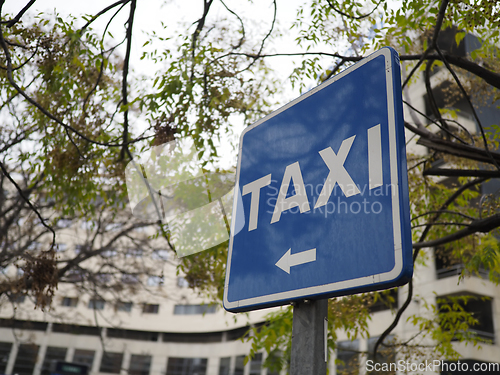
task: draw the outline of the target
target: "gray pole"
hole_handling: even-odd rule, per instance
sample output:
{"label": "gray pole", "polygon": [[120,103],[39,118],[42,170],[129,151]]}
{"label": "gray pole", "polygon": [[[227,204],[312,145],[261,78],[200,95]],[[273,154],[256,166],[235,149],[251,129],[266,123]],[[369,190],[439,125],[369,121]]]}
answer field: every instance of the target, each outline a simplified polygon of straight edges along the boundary
{"label": "gray pole", "polygon": [[294,306],[293,311],[292,345],[291,356],[290,375],[326,375],[327,362],[326,335],[325,326],[327,322],[328,304],[328,299],[319,300],[301,301]]}

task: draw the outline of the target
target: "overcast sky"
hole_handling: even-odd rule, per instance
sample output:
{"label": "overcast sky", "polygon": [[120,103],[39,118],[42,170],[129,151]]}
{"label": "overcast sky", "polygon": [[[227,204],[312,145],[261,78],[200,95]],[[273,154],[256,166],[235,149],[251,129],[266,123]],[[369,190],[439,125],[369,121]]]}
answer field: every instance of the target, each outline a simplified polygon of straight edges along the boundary
{"label": "overcast sky", "polygon": [[[147,39],[145,32],[158,31],[162,29],[161,23],[166,24],[170,36],[177,28],[178,22],[193,23],[201,16],[203,9],[203,0],[139,0],[134,23],[134,47],[135,53],[132,61],[135,68],[141,70],[140,64],[145,64],[139,60],[140,53],[137,53]],[[97,0],[76,1],[60,0],[37,0],[31,9],[31,15],[36,12],[53,13],[55,9],[62,16],[72,15],[95,14],[107,5],[112,4],[114,0],[107,1]],[[273,8],[271,0],[255,0],[251,2],[243,0],[227,0],[226,4],[237,13],[262,24],[262,33],[266,32],[272,21]],[[294,19],[297,7],[305,0],[278,0],[278,17],[280,30],[284,31],[289,29]],[[292,42],[295,36],[286,31],[284,38],[280,39],[279,47],[275,45],[271,47],[274,51],[284,52],[297,51]],[[117,39],[123,36],[123,25],[128,15],[128,7],[121,12],[120,17],[113,20],[112,33]],[[270,62],[284,77],[291,73],[293,66],[283,59],[273,58]],[[16,13],[27,4],[29,0],[6,0],[3,12]],[[229,18],[233,17],[221,6],[220,2],[215,2],[213,11],[217,14]],[[97,22],[92,26],[98,30],[103,30],[105,22]],[[143,71],[150,71],[151,67],[146,66]]]}

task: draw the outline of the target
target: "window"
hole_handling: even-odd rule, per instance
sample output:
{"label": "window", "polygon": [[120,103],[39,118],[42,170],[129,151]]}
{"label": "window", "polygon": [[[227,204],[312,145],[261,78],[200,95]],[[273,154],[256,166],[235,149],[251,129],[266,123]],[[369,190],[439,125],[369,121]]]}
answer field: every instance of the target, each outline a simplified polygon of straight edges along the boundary
{"label": "window", "polygon": [[165,332],[162,334],[163,342],[173,342],[196,343],[203,343],[218,342],[222,342],[222,332],[210,332],[188,333],[179,333]]}
{"label": "window", "polygon": [[65,361],[65,360],[67,349],[62,347],[54,347],[48,346],[46,350],[45,356],[42,367],[42,373],[44,369],[45,370],[49,370],[50,368],[51,363],[55,361]]}
{"label": "window", "polygon": [[71,282],[74,282],[83,281],[84,277],[84,273],[83,271],[79,269],[74,269],[76,270],[70,270],[67,274],[63,276],[65,278],[61,281]]}
{"label": "window", "polygon": [[115,257],[117,255],[117,251],[114,249],[106,249],[108,250],[104,250],[101,254],[102,257],[107,258]]}
{"label": "window", "polygon": [[225,358],[220,358],[219,365],[219,375],[230,375],[230,362],[231,358],[229,357],[223,357]]}
{"label": "window", "polygon": [[103,299],[95,298],[96,299],[92,299],[89,301],[88,308],[98,310],[103,310],[105,305],[105,301]]}
{"label": "window", "polygon": [[52,327],[52,331],[55,332],[68,333],[76,335],[83,335],[100,336],[102,330],[98,327],[92,326],[82,326],[76,325],[62,324],[54,323]]}
{"label": "window", "polygon": [[216,311],[216,305],[212,304],[213,305],[175,305],[174,310],[174,314],[177,315],[194,315],[198,314],[215,313]]}
{"label": "window", "polygon": [[111,281],[112,277],[113,276],[109,273],[97,273],[96,276],[97,283],[98,282],[102,284],[107,284]]}
{"label": "window", "polygon": [[235,364],[234,375],[243,375],[244,373],[244,363],[245,355],[240,355],[235,358]]}
{"label": "window", "polygon": [[116,374],[120,373],[122,364],[123,357],[123,353],[104,352],[102,358],[100,367],[99,372],[112,373],[116,373]]}
{"label": "window", "polygon": [[381,311],[393,309],[398,307],[398,289],[394,288],[386,291],[378,292],[377,298],[373,304],[369,306],[370,313],[373,313]]}
{"label": "window", "polygon": [[138,284],[139,282],[139,278],[137,275],[131,274],[123,274],[122,277],[122,282],[125,284]]}
{"label": "window", "polygon": [[10,319],[0,319],[0,327],[5,327],[10,329],[15,328],[15,329],[39,331],[43,332],[47,330],[48,323],[44,322],[30,321]]}
{"label": "window", "polygon": [[249,375],[260,375],[261,371],[262,363],[262,353],[256,353],[254,357],[250,360],[250,368]]}
{"label": "window", "polygon": [[178,277],[177,280],[177,286],[181,288],[185,288],[189,287],[189,282],[183,277]]}
{"label": "window", "polygon": [[75,249],[74,250],[77,255],[81,253],[86,251],[87,247],[86,245],[75,245]]}
{"label": "window", "polygon": [[36,251],[38,250],[41,250],[43,246],[40,242],[34,241],[27,246],[28,251],[29,250]]}
{"label": "window", "polygon": [[150,286],[159,286],[163,284],[163,278],[158,276],[149,276],[147,281],[147,285]]}
{"label": "window", "polygon": [[25,375],[32,375],[38,355],[39,347],[38,345],[28,344],[21,344],[19,347],[12,374]]}
{"label": "window", "polygon": [[76,307],[78,303],[78,298],[70,297],[64,297],[61,302],[61,306],[72,307]]}
{"label": "window", "polygon": [[144,304],[143,307],[143,313],[156,314],[158,314],[159,310],[159,305],[157,304]]}
{"label": "window", "polygon": [[126,257],[142,257],[143,253],[143,250],[141,249],[133,248],[129,248],[126,253]]}
{"label": "window", "polygon": [[67,249],[68,248],[66,244],[62,243],[57,243],[55,246],[55,248],[56,252],[61,253],[61,252],[65,252]]}
{"label": "window", "polygon": [[[452,314],[456,316],[450,318],[454,321],[460,313],[456,308],[452,307],[458,304],[463,311],[471,314],[478,322],[476,325],[469,325],[468,332],[458,331],[455,332],[456,336],[461,335],[473,335],[483,339],[491,343],[495,342],[492,304],[492,300],[486,297],[477,295],[455,295],[438,298],[438,306],[441,320],[444,324],[449,319],[446,315]],[[459,318],[458,316],[459,322],[464,320]]]}
{"label": "window", "polygon": [[107,337],[114,338],[119,338],[131,340],[151,341],[156,342],[158,341],[159,334],[158,332],[144,331],[133,330],[119,329],[107,328]]}
{"label": "window", "polygon": [[245,327],[239,328],[227,331],[227,340],[229,341],[240,340],[241,338],[248,337],[250,327],[248,326]]}
{"label": "window", "polygon": [[265,362],[268,369],[267,370],[267,375],[279,375],[281,367],[282,367],[284,363],[283,352],[279,350],[276,349],[269,352]]}
{"label": "window", "polygon": [[13,293],[11,296],[11,298],[12,302],[17,303],[24,303],[25,299],[26,299],[26,295],[19,293]]}
{"label": "window", "polygon": [[110,223],[105,226],[105,230],[108,231],[116,231],[122,228],[123,226],[123,224],[121,223]]}
{"label": "window", "polygon": [[131,375],[149,375],[151,364],[151,356],[145,355],[136,355],[132,354],[131,357],[129,369],[128,374]]}
{"label": "window", "polygon": [[9,359],[12,346],[12,343],[4,342],[0,342],[0,374],[5,374],[6,370],[7,363]]}
{"label": "window", "polygon": [[120,301],[116,303],[116,309],[117,311],[126,312],[131,312],[133,304],[132,302],[126,302]]}
{"label": "window", "polygon": [[93,363],[95,352],[91,350],[75,349],[73,359],[72,361],[75,363],[84,365],[88,366],[89,370],[91,370]]}
{"label": "window", "polygon": [[169,251],[167,250],[157,250],[152,253],[152,259],[155,260],[162,260],[167,261],[169,258]]}
{"label": "window", "polygon": [[80,225],[81,229],[88,230],[92,230],[97,227],[97,226],[96,222],[95,222],[91,220],[84,222],[83,220]]}
{"label": "window", "polygon": [[[465,266],[462,259],[458,258],[456,254],[454,254],[453,248],[449,245],[444,246],[440,246],[434,249],[435,259],[436,275],[438,279],[441,279],[449,277],[458,276],[462,274],[462,272],[465,268]],[[479,265],[477,271],[477,276],[487,279],[489,277],[488,272],[483,265]]]}
{"label": "window", "polygon": [[166,375],[205,375],[207,367],[207,358],[181,358],[171,357],[168,358]]}
{"label": "window", "polygon": [[59,219],[57,223],[57,226],[61,228],[67,228],[71,226],[72,222],[71,220],[67,219]]}
{"label": "window", "polygon": [[336,363],[337,369],[337,375],[358,374],[359,372],[359,361],[358,357],[359,345],[358,339],[353,341],[342,341],[337,343],[337,359]]}

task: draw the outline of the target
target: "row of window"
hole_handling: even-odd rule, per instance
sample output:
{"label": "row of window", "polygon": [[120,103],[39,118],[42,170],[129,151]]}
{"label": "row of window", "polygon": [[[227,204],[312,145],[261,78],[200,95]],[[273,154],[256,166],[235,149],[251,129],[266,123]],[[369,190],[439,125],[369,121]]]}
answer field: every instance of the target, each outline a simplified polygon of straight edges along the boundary
{"label": "row of window", "polygon": [[[212,304],[211,305],[199,304],[181,304],[174,306],[174,315],[197,315],[212,314],[217,312],[217,306]],[[106,300],[95,298],[89,300],[87,306],[89,309],[102,310],[106,307]],[[134,304],[132,302],[122,301],[118,301],[113,304],[116,311],[127,312],[131,312]],[[141,305],[142,313],[147,314],[159,314],[159,304],[142,303]],[[61,300],[61,306],[70,307],[77,307],[79,302],[78,297],[63,297]],[[19,303],[24,303],[26,295],[21,294],[16,294],[12,296],[13,301]]]}
{"label": "row of window", "polygon": [[[167,361],[166,375],[206,375],[208,358],[191,358],[169,357]],[[14,365],[13,373],[20,375],[32,375],[34,370],[40,346],[29,344],[21,344],[18,349]],[[124,353],[112,352],[104,352],[99,367],[99,372],[115,374],[119,374],[123,366]],[[244,362],[245,356],[241,355],[233,358],[229,357],[220,358],[218,375],[243,375],[245,366]],[[150,375],[152,355],[132,354],[130,360],[128,375]],[[42,373],[49,371],[51,363],[66,360],[67,348],[48,346],[46,350],[42,366]],[[95,350],[75,349],[71,362],[84,365],[91,369],[95,358]],[[7,364],[12,348],[12,343],[0,342],[0,373],[5,373]],[[262,353],[257,353],[249,363],[249,375],[260,375],[262,367]],[[268,371],[268,375],[277,375],[277,373]]]}
{"label": "row of window", "polygon": [[[140,340],[145,341],[181,343],[206,343],[232,341],[239,340],[248,335],[249,328],[248,326],[225,331],[182,333],[134,330],[118,328],[102,328],[94,326],[84,326],[67,324],[51,323],[51,331],[54,333],[63,333],[77,335],[102,336],[102,330],[105,329],[105,336],[109,338],[115,338],[131,340]],[[0,319],[0,327],[18,330],[30,330],[46,332],[49,325],[45,322],[25,321],[6,319]]]}
{"label": "row of window", "polygon": [[[162,260],[166,261],[170,258],[170,254],[169,250],[162,249],[156,250],[151,253],[152,260]],[[143,250],[139,248],[128,248],[125,252],[125,257],[130,258],[137,258],[143,256]],[[105,250],[101,253],[102,257],[108,258],[116,256],[118,253],[117,249],[112,248]],[[28,246],[28,250],[38,250],[42,249],[45,245],[36,241],[32,241]],[[62,253],[68,250],[68,245],[64,243],[56,243],[55,250],[56,248],[56,252]],[[87,249],[86,245],[75,245],[74,250],[75,254],[79,254],[86,251]]]}
{"label": "row of window", "polygon": [[[85,272],[82,270],[72,270],[64,276],[63,281],[70,282],[77,282],[85,280]],[[140,284],[141,282],[141,277],[136,274],[122,274],[118,275],[121,283],[129,285]],[[95,275],[95,281],[101,284],[110,284],[113,280],[117,281],[116,275],[109,273],[99,273]],[[162,286],[164,282],[164,277],[156,276],[152,276],[148,276],[146,281],[146,285],[153,287],[158,286]],[[185,288],[189,286],[188,281],[184,277],[180,276],[177,279],[177,286],[181,288]]]}
{"label": "row of window", "polygon": [[[441,279],[449,277],[455,277],[460,276],[465,269],[465,265],[462,260],[457,258],[453,253],[453,249],[449,246],[441,246],[434,249],[435,256],[435,261],[436,275],[437,279]],[[477,276],[485,279],[489,279],[489,271],[480,265],[477,270]]]}
{"label": "row of window", "polygon": [[[114,304],[115,311],[132,312],[133,303],[125,301],[119,301]],[[90,299],[87,306],[90,309],[101,310],[105,309],[106,301],[102,299]],[[153,304],[144,303],[142,306],[142,313],[157,314],[159,313],[159,304]],[[64,297],[61,301],[61,306],[71,307],[75,307],[78,305],[79,299],[75,297]]]}
{"label": "row of window", "polygon": [[[174,315],[199,315],[216,313],[217,309],[216,305],[185,304],[187,305],[174,305]],[[152,304],[144,303],[142,306],[142,313],[147,314],[159,314],[159,304]],[[116,311],[131,312],[133,306],[133,302],[126,302],[120,301],[115,304]],[[105,306],[105,301],[100,299],[91,299],[88,304],[89,309],[103,310]],[[77,298],[64,297],[62,304],[64,306],[77,306],[78,300]]]}

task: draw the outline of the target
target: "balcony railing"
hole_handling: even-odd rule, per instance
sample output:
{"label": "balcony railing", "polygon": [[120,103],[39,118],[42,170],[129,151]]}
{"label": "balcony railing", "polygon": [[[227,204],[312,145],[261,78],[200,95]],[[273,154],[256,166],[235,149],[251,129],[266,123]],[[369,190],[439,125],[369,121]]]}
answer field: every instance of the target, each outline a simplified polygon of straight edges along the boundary
{"label": "balcony railing", "polygon": [[[439,279],[441,279],[449,277],[461,275],[462,271],[465,269],[465,265],[461,263],[460,263],[436,270],[438,280]],[[471,275],[475,275],[476,275],[482,278],[487,279],[489,278],[489,272],[481,266],[478,270],[477,274],[475,273]],[[468,271],[467,274],[469,277],[471,274]]]}

